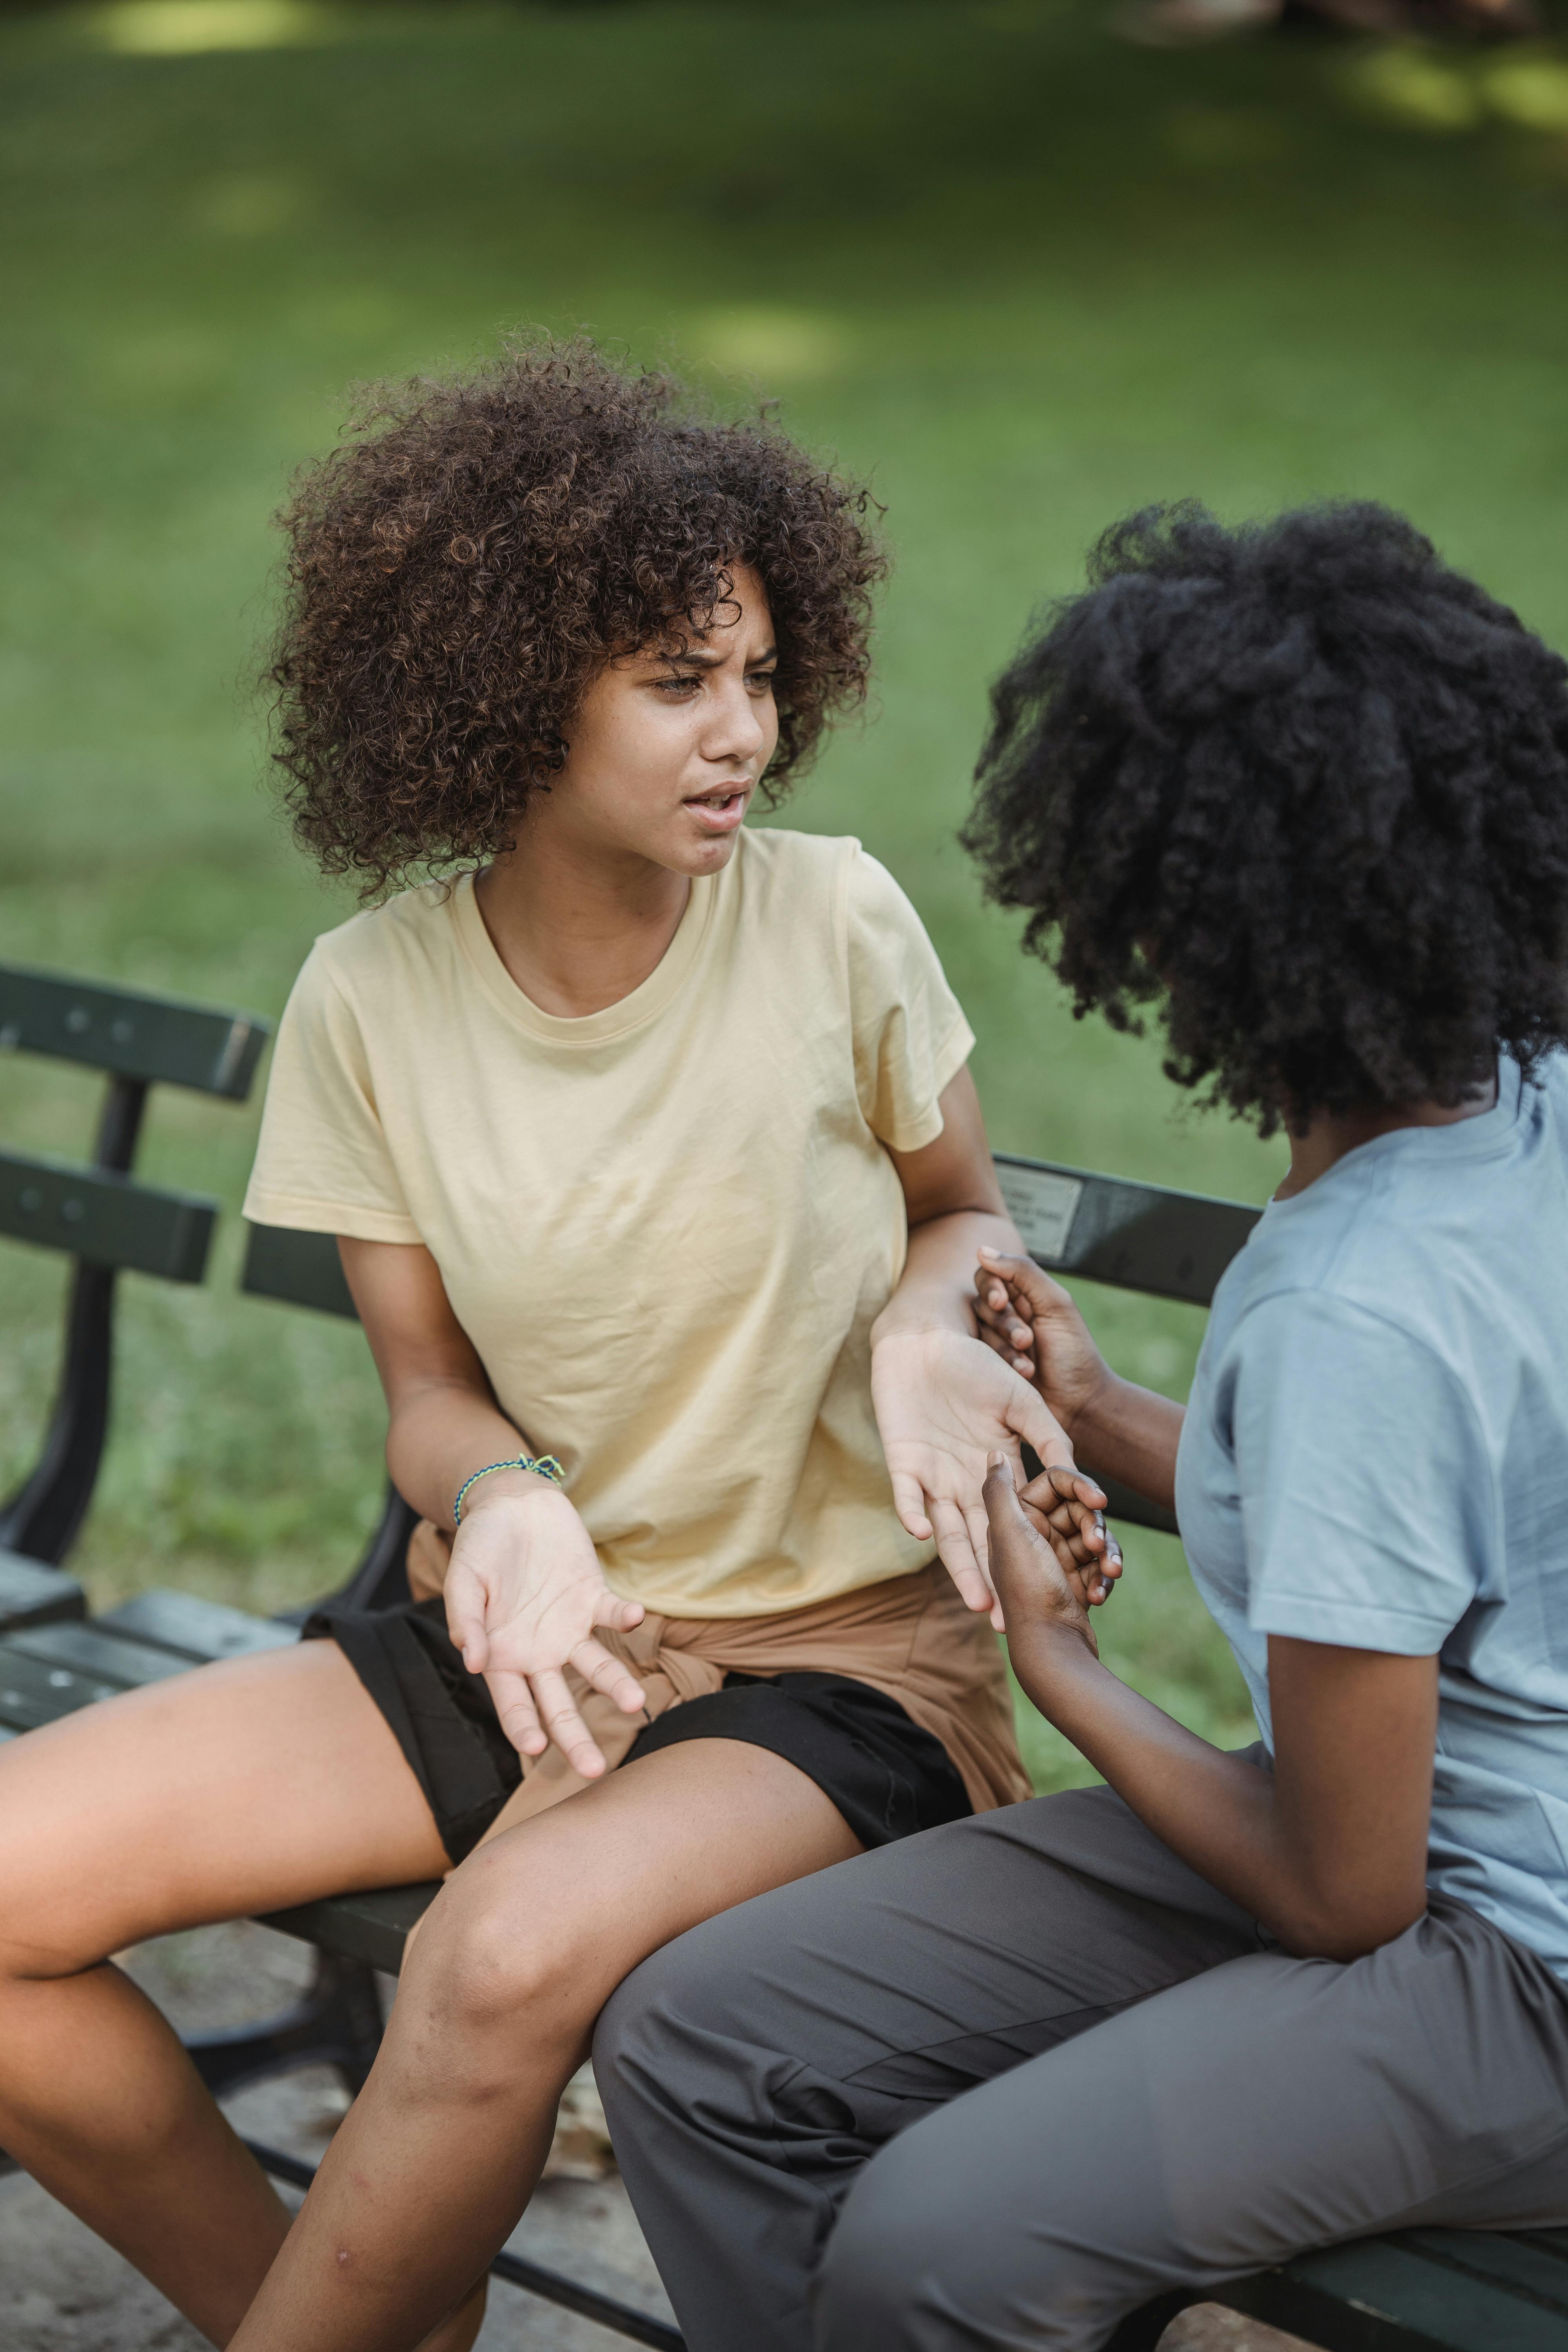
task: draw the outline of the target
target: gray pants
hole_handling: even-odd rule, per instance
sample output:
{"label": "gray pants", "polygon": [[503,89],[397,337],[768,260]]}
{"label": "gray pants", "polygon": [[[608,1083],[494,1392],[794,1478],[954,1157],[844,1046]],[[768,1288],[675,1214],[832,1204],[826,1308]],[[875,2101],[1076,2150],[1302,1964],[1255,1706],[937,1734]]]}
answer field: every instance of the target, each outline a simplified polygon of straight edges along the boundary
{"label": "gray pants", "polygon": [[1162,2292],[1246,2273],[1310,2246],[1417,2222],[1512,2228],[1568,2222],[1568,1991],[1536,1957],[1460,1905],[1443,1900],[1395,1942],[1352,1964],[1293,1959],[1266,1947],[1255,1923],[1189,1871],[1107,1789],[1028,1801],[916,1836],[745,1904],[666,1947],[627,1979],[602,2017],[594,2058],[624,2177],[693,2352],[941,2352],[1101,2347],[1122,2316]]}

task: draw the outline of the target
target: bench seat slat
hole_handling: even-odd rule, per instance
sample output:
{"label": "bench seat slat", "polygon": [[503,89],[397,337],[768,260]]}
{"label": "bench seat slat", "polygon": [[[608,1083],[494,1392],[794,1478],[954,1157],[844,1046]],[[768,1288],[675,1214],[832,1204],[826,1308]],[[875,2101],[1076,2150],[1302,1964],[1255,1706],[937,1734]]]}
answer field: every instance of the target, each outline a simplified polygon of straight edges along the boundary
{"label": "bench seat slat", "polygon": [[299,1628],[256,1617],[229,1606],[173,1590],[153,1589],[138,1595],[92,1621],[100,1631],[160,1648],[193,1664],[293,1645],[299,1639]]}
{"label": "bench seat slat", "polygon": [[1493,2281],[1550,2306],[1568,2320],[1568,2252],[1551,2236],[1473,2231],[1433,2229],[1399,2232],[1398,2242],[1469,2274]]}
{"label": "bench seat slat", "polygon": [[47,1624],[8,1635],[5,1646],[54,1666],[63,1666],[122,1688],[142,1686],[190,1670],[191,1661],[170,1651],[99,1632],[95,1622]]}
{"label": "bench seat slat", "polygon": [[0,1549],[0,1636],[16,1628],[85,1618],[87,1596],[79,1581],[61,1571],[7,1550]]}
{"label": "bench seat slat", "polygon": [[439,1891],[438,1881],[330,1898],[268,1915],[258,1915],[259,1924],[302,1939],[350,1959],[361,1960],[391,1975],[400,1970],[405,1937]]}
{"label": "bench seat slat", "polygon": [[142,1184],[129,1176],[0,1150],[0,1234],[70,1254],[89,1263],[196,1285],[204,1276],[220,1203],[210,1198]]}
{"label": "bench seat slat", "polygon": [[1484,2281],[1395,2239],[1360,2241],[1302,2256],[1277,2270],[1210,2291],[1214,2299],[1332,2352],[1564,2352],[1564,2315],[1495,2282]]}
{"label": "bench seat slat", "polygon": [[115,1696],[124,1685],[27,1654],[8,1643],[0,1643],[0,1719],[16,1730],[33,1729],[105,1697]]}

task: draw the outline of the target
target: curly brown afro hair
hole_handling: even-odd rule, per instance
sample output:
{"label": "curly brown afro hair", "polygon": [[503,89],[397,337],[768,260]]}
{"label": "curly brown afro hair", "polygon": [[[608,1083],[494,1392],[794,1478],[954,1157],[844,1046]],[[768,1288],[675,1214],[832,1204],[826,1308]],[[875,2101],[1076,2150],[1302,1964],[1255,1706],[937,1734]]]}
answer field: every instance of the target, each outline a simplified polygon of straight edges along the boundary
{"label": "curly brown afro hair", "polygon": [[267,674],[276,691],[276,752],[298,838],[328,873],[357,872],[369,897],[407,873],[480,861],[510,846],[522,804],[563,767],[582,694],[611,658],[652,646],[674,651],[714,624],[742,562],[762,577],[776,629],[779,745],[763,790],[773,803],[811,759],[829,721],[866,694],[870,591],[885,567],[868,524],[868,494],[810,460],[768,421],[715,422],[672,377],[618,366],[587,341],[527,339],[457,380],[376,388],[364,401],[342,446],[303,475],[280,521],[288,538],[285,610]]}
{"label": "curly brown afro hair", "polygon": [[1166,1026],[1168,1076],[1270,1131],[1322,1111],[1425,1100],[1453,1107],[1491,1073],[1500,1045],[1529,1071],[1568,1031],[1568,666],[1391,510],[1347,503],[1229,530],[1195,505],[1146,510],[1108,531],[1092,556],[1089,592],[1058,605],[996,685],[966,845],[981,861],[991,897],[1030,910],[1025,939],[1071,990],[1078,1016],[1098,1008],[1117,1029],[1136,1028],[1135,1004],[1158,1003]]}

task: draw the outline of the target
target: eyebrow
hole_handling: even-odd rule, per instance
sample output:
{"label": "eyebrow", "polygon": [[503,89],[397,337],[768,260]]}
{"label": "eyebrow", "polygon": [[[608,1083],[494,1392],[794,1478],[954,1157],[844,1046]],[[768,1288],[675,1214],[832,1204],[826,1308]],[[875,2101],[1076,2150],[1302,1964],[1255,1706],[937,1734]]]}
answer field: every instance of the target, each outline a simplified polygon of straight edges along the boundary
{"label": "eyebrow", "polygon": [[[729,656],[689,649],[679,654],[661,655],[654,656],[671,667],[685,667],[708,669],[721,666]],[[777,646],[771,646],[745,666],[749,668],[758,667],[763,663],[777,659]]]}

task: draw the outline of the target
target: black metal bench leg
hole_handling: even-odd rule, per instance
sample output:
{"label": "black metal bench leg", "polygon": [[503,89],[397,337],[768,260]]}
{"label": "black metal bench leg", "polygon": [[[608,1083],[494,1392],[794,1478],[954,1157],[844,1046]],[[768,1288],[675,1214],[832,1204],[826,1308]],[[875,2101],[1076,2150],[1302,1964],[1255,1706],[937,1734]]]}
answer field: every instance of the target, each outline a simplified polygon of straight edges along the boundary
{"label": "black metal bench leg", "polygon": [[206,2087],[219,2095],[303,2065],[321,2063],[336,2068],[352,2095],[363,2088],[381,2042],[384,2023],[375,1973],[365,1964],[321,1953],[311,1985],[299,2001],[279,2016],[254,2026],[226,2029],[184,2037],[186,2046]]}

